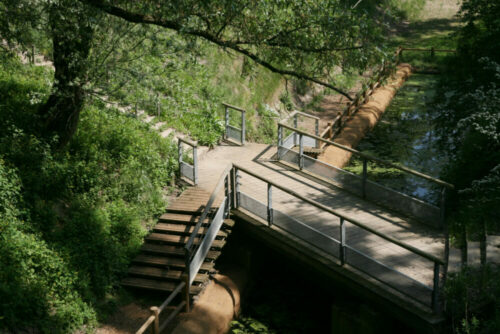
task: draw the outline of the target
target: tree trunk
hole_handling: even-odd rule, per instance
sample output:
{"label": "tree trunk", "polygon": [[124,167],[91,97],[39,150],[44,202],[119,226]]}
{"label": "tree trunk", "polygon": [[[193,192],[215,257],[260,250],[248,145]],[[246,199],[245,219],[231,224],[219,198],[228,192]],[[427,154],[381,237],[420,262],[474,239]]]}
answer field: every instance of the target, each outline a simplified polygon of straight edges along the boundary
{"label": "tree trunk", "polygon": [[468,250],[467,235],[466,228],[464,225],[460,234],[460,239],[461,259],[462,267],[466,266],[468,262]]}
{"label": "tree trunk", "polygon": [[59,138],[58,142],[60,147],[65,146],[76,131],[80,113],[84,105],[85,97],[84,86],[87,80],[88,57],[91,45],[93,30],[88,22],[90,14],[86,7],[77,2],[66,1],[62,0],[52,6],[49,16],[53,43],[53,53],[55,72],[51,95],[45,104],[41,107],[40,112],[45,122],[45,131],[49,134],[57,134]]}
{"label": "tree trunk", "polygon": [[485,265],[487,260],[487,241],[486,224],[484,220],[481,222],[480,241],[480,261],[481,265]]}

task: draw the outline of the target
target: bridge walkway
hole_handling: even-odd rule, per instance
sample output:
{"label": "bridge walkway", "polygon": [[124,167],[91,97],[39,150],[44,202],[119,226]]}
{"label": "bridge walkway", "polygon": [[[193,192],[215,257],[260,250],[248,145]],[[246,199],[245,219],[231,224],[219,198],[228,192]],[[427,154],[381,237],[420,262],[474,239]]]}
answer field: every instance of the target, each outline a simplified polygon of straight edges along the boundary
{"label": "bridge walkway", "polygon": [[[233,146],[227,145],[219,146],[205,155],[199,163],[199,187],[210,193],[227,165],[234,163],[264,178],[268,179],[305,197],[324,205],[349,218],[354,219],[379,232],[385,233],[406,244],[442,259],[445,241],[442,232],[434,229],[363,199],[331,184],[318,179],[308,173],[275,161],[276,147],[260,144],[248,143],[244,146]],[[357,226],[346,221],[346,230],[345,239],[350,248],[356,250],[347,254],[358,268],[376,278],[398,288],[398,290],[425,304],[431,299],[434,263],[428,260]],[[274,189],[272,195],[273,209],[322,233],[312,233],[296,224],[286,226],[289,231],[295,229],[296,235],[310,244],[338,257],[338,245],[332,244],[326,236],[339,240],[340,236],[340,219],[330,213],[319,209],[279,189]],[[247,205],[259,205],[255,200],[266,206],[267,200],[267,186],[265,182],[243,172],[239,180],[241,193],[246,195],[240,201],[247,201]],[[247,196],[253,200],[246,200]],[[366,259],[368,255],[372,260]]]}

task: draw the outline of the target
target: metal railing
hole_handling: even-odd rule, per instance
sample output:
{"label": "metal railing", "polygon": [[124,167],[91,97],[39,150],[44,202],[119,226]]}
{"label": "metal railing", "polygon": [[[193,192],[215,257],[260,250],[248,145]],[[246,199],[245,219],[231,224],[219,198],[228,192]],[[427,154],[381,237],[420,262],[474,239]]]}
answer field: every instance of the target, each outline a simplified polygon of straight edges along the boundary
{"label": "metal railing", "polygon": [[154,306],[149,309],[153,313],[136,332],[136,334],[143,334],[147,329],[151,327],[152,333],[155,334],[160,334],[166,327],[182,309],[182,308],[186,307],[186,312],[189,312],[189,299],[181,301],[161,324],[160,315],[179,293],[184,289],[189,297],[188,292],[185,288],[187,286],[185,281],[179,284],[175,289],[159,307]]}
{"label": "metal railing", "polygon": [[[179,174],[181,178],[184,178],[190,181],[195,185],[198,183],[198,170],[197,143],[186,139],[178,138],[178,154]],[[192,164],[188,163],[189,162],[184,161],[184,153],[183,144],[189,145],[192,149]]]}
{"label": "metal railing", "polygon": [[[186,274],[188,278],[188,291],[206,257],[209,250],[219,231],[222,226],[224,219],[228,217],[231,206],[231,195],[230,178],[231,166],[228,166],[219,180],[206,205],[185,246],[185,258]],[[215,201],[220,194],[221,190],[224,190],[222,201],[214,215],[212,211]],[[199,237],[200,228],[211,217],[209,224],[206,228],[203,237]]]}
{"label": "metal railing", "polygon": [[[299,116],[306,118],[312,119],[314,122],[314,132],[317,137],[319,134],[319,117],[302,112],[298,111],[294,111],[284,119],[280,122],[286,124],[291,120],[293,120],[293,127],[298,129],[299,121]],[[283,146],[290,148],[298,145],[298,135],[293,132],[289,135],[283,139]],[[304,146],[319,148],[319,142],[313,138],[306,136],[304,139]]]}
{"label": "metal railing", "polygon": [[[338,258],[340,266],[349,265],[363,272],[369,276],[411,298],[418,303],[431,308],[435,312],[440,312],[440,269],[445,263],[442,259],[405,243],[387,234],[378,231],[365,224],[338,212],[324,205],[303,196],[290,189],[280,185],[239,165],[233,165],[235,209],[241,208],[266,221],[269,227],[276,226],[294,235],[309,244]],[[433,273],[432,286],[427,285],[385,264],[350,244],[346,234],[346,222],[403,249],[422,259],[433,263]],[[316,229],[308,224],[277,210],[273,205],[273,189],[277,189],[295,198],[294,204],[298,207],[304,203],[339,218],[339,239],[335,238]],[[241,173],[247,174],[263,182],[267,190],[267,203],[262,203],[257,199],[241,191]],[[252,189],[253,194],[256,189]]]}
{"label": "metal railing", "polygon": [[[222,103],[225,109],[225,139],[233,141],[243,146],[245,143],[246,121],[245,118],[246,111],[243,109],[226,103]],[[241,113],[240,122],[240,128],[230,125],[230,110],[234,110]]]}
{"label": "metal railing", "polygon": [[[409,213],[424,222],[437,227],[444,227],[445,213],[445,198],[447,189],[454,189],[453,185],[415,170],[380,159],[315,135],[310,134],[282,123],[278,123],[278,159],[298,166],[300,170],[304,169],[329,181],[334,181],[337,185],[358,195],[365,199],[372,200],[392,209],[405,213]],[[372,181],[368,180],[369,168],[368,162],[377,163],[386,166],[431,182],[441,187],[439,207],[412,196],[407,195]],[[331,145],[353,154],[363,161],[362,177],[305,155],[303,149],[305,137]],[[292,150],[283,143],[283,128],[299,134],[299,152]]]}

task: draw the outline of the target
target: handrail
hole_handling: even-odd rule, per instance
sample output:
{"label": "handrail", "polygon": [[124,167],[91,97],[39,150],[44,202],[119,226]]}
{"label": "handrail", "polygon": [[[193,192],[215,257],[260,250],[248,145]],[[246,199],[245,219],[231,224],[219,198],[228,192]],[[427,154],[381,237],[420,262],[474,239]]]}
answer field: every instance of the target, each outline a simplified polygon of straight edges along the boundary
{"label": "handrail", "polygon": [[184,306],[187,305],[185,300],[181,302],[162,324],[161,327],[159,316],[164,310],[173,300],[186,285],[186,282],[183,281],[177,286],[162,304],[158,307],[154,307],[154,306],[150,308],[152,314],[143,324],[136,332],[136,334],[143,334],[154,322],[153,333],[156,334],[160,334],[174,317],[176,315],[177,315]]}
{"label": "handrail", "polygon": [[[224,138],[229,140],[230,134],[228,130],[229,128],[236,129],[240,132],[239,136],[240,138],[239,139],[241,143],[241,145],[245,145],[246,129],[246,120],[245,118],[246,110],[243,109],[239,107],[231,105],[227,103],[222,102],[221,104],[225,107],[225,131]],[[230,125],[230,114],[229,109],[232,109],[237,111],[241,113],[241,128],[239,129]]]}
{"label": "handrail", "polygon": [[321,119],[319,117],[309,114],[299,111],[296,110],[291,113],[285,118],[282,120],[281,121],[281,122],[285,122],[287,121],[296,115],[299,115],[313,119],[317,120]]}
{"label": "handrail", "polygon": [[259,175],[237,164],[233,164],[234,168],[252,176],[285,192],[311,205],[345,220],[361,228],[401,247],[422,257],[441,265],[445,265],[445,261],[433,255],[418,249],[394,238],[384,233],[377,231],[361,222],[340,213],[322,204],[304,197],[293,190],[286,187],[282,186],[267,178]]}
{"label": "handrail", "polygon": [[198,221],[185,246],[186,250],[191,250],[192,246],[200,228],[206,218],[208,214],[211,209],[212,205],[216,198],[218,193],[221,189],[224,184],[225,179],[233,167],[230,165],[226,167],[226,168],[219,179],[201,215]]}
{"label": "handrail", "polygon": [[222,105],[229,108],[242,112],[246,112],[247,111],[239,107],[228,104],[229,103],[222,102]]}
{"label": "handrail", "polygon": [[285,128],[314,139],[324,142],[328,144],[352,153],[365,159],[374,161],[396,169],[403,171],[433,182],[450,189],[454,189],[454,185],[414,170],[404,166],[400,166],[388,161],[366,154],[354,149],[334,142],[298,129],[287,125],[280,122],[278,125]]}
{"label": "handrail", "polygon": [[179,141],[187,144],[192,147],[193,147],[193,148],[198,146],[198,142],[196,141],[192,141],[184,138],[178,137],[178,139]]}

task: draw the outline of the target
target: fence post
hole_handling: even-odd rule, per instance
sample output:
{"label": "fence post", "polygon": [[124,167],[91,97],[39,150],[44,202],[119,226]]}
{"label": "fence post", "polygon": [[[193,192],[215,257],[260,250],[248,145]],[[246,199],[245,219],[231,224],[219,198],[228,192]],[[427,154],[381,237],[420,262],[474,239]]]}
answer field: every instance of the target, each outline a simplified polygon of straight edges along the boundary
{"label": "fence post", "polygon": [[280,160],[281,158],[281,148],[283,144],[283,128],[278,122],[278,143],[277,156],[277,160]]}
{"label": "fence post", "polygon": [[440,291],[439,285],[440,279],[439,277],[440,273],[440,266],[438,262],[434,262],[434,274],[433,281],[432,302],[432,308],[435,313],[439,313],[440,311],[440,301],[439,303]]}
{"label": "fence post", "polygon": [[228,173],[225,178],[224,181],[225,193],[226,201],[225,214],[228,218],[231,206],[230,186],[230,179],[231,173]]}
{"label": "fence post", "polygon": [[366,199],[366,189],[367,171],[367,159],[365,158],[363,158],[363,164],[362,181],[362,198],[365,199]]}
{"label": "fence post", "polygon": [[233,166],[230,173],[231,177],[231,191],[232,195],[231,206],[232,209],[236,209],[237,208],[236,191],[236,172],[235,174],[236,168]]}
{"label": "fence post", "polygon": [[197,146],[193,146],[193,181],[196,186],[198,182],[198,165],[197,158],[198,160],[197,153]]}
{"label": "fence post", "polygon": [[236,202],[235,204],[237,209],[240,205],[240,185],[239,181],[240,175],[239,171],[236,167],[235,170],[235,192]]}
{"label": "fence post", "polygon": [[[315,135],[318,136],[319,136],[319,119],[316,119],[315,122]],[[319,148],[320,144],[320,141],[316,139],[316,148]]]}
{"label": "fence post", "polygon": [[246,126],[245,111],[242,111],[241,114],[241,142],[243,146],[245,143],[245,134]]}
{"label": "fence post", "polygon": [[267,218],[269,226],[271,226],[273,223],[273,217],[272,198],[272,186],[269,182],[267,185]]}
{"label": "fence post", "polygon": [[346,256],[345,252],[346,240],[345,226],[345,222],[344,218],[340,218],[340,241],[339,256],[341,264],[342,265],[344,265],[345,264]]}
{"label": "fence post", "polygon": [[185,303],[186,301],[185,308],[185,312],[190,312],[190,279],[188,274],[186,275],[184,275],[185,289],[184,288],[185,296]]}
{"label": "fence post", "polygon": [[182,176],[182,168],[181,168],[183,160],[183,152],[182,141],[178,139],[178,156],[179,174],[181,178]]}
{"label": "fence post", "polygon": [[159,334],[160,333],[159,328],[159,311],[158,307],[154,306],[150,308],[150,310],[153,314],[155,318],[154,321],[153,333],[155,334]]}
{"label": "fence post", "polygon": [[228,139],[228,134],[229,118],[229,109],[226,105],[225,108],[225,139]]}
{"label": "fence post", "polygon": [[299,135],[299,169],[303,169],[304,160],[303,157],[303,135],[301,132]]}
{"label": "fence post", "polygon": [[[298,114],[295,114],[294,117],[294,128],[297,129],[298,127]],[[298,133],[294,132],[294,146],[298,145],[297,144],[297,134]]]}

